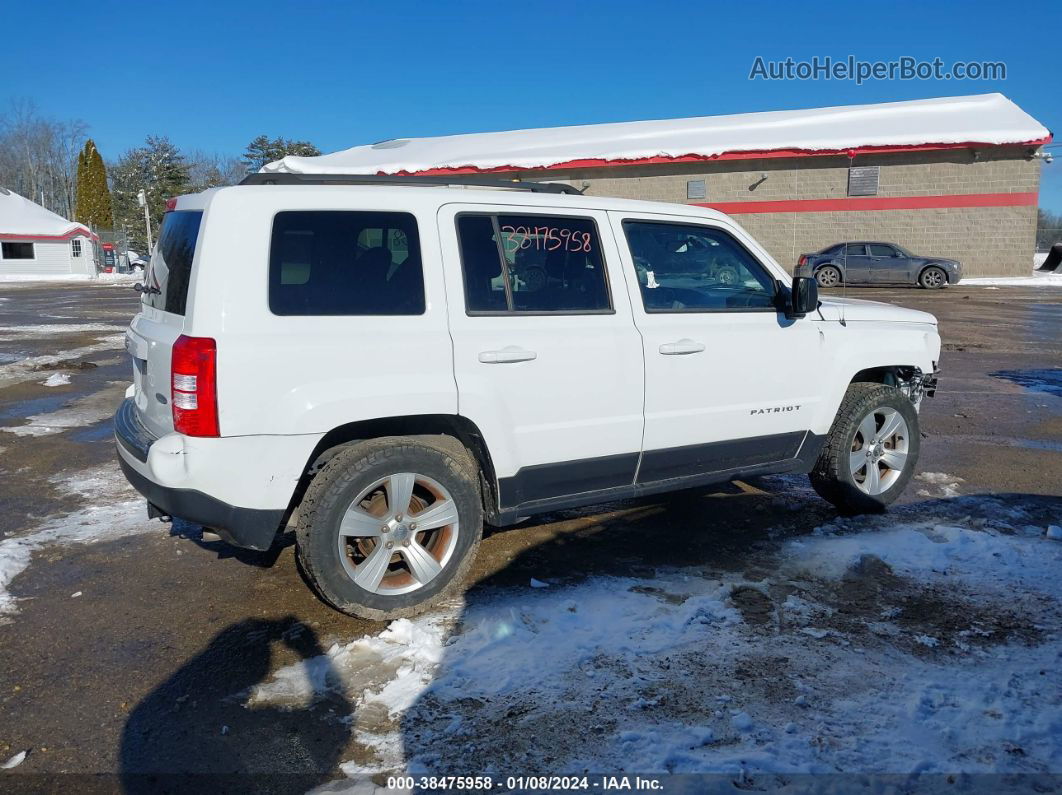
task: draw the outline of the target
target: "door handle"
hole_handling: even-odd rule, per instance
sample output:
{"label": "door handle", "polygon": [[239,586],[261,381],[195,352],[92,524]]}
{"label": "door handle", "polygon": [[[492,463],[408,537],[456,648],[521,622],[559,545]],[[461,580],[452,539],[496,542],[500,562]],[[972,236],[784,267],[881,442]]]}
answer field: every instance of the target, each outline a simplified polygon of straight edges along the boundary
{"label": "door handle", "polygon": [[659,347],[659,353],[663,355],[685,355],[699,353],[705,351],[705,345],[686,338],[674,342],[661,344]]}
{"label": "door handle", "polygon": [[523,349],[517,347],[512,346],[499,350],[479,352],[478,359],[481,363],[512,363],[535,360],[538,357],[536,352]]}

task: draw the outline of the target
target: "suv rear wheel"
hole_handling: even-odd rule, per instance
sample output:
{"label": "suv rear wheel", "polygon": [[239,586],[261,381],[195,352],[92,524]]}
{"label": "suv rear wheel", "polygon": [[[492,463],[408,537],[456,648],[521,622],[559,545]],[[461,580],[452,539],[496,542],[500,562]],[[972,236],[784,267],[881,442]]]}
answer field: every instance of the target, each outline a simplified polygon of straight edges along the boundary
{"label": "suv rear wheel", "polygon": [[913,474],[921,448],[918,415],[908,398],[897,388],[875,383],[854,383],[849,386],[820,455],[810,475],[811,483],[820,496],[837,506],[841,512],[850,514],[882,511],[900,495]]}
{"label": "suv rear wheel", "polygon": [[455,441],[445,437],[395,437],[360,443],[337,452],[312,481],[298,510],[297,551],[301,567],[312,588],[326,602],[348,615],[383,620],[414,615],[449,597],[463,582],[482,536],[482,511],[475,460]]}

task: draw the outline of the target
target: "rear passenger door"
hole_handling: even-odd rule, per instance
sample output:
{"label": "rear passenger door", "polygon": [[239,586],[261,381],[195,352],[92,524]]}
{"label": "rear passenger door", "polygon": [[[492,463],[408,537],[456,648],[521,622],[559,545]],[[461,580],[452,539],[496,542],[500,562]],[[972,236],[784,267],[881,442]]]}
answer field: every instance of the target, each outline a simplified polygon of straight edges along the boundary
{"label": "rear passenger door", "polygon": [[867,253],[867,246],[863,243],[848,243],[845,247],[838,260],[842,267],[845,282],[852,284],[865,284],[871,281],[871,261]]}
{"label": "rear passenger door", "polygon": [[472,420],[485,436],[496,470],[503,509],[551,498],[632,485],[640,451],[643,422],[643,374],[641,340],[631,317],[631,309],[607,215],[602,212],[478,205],[446,205],[438,212],[460,414]]}

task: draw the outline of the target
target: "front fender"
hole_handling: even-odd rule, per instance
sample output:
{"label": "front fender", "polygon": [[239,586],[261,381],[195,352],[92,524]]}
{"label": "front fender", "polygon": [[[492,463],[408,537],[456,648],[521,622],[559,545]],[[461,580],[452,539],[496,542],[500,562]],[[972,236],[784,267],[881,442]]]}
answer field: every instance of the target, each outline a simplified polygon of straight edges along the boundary
{"label": "front fender", "polygon": [[829,374],[825,375],[824,382],[829,385],[817,415],[813,418],[812,429],[816,434],[828,433],[848,387],[859,372],[872,369],[894,367],[916,368],[927,374],[933,373],[939,360],[941,343],[937,328],[930,324],[877,321],[849,321],[844,327],[838,323],[828,323],[823,330],[833,352]]}

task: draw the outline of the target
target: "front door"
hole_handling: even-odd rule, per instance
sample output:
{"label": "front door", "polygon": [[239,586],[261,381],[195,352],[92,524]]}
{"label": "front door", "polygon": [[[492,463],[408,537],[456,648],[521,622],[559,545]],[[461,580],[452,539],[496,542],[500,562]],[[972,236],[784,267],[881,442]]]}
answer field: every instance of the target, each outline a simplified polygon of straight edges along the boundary
{"label": "front door", "polygon": [[908,281],[907,272],[908,259],[901,256],[895,248],[889,245],[871,242],[868,246],[868,252],[871,263],[870,270],[870,283],[877,284],[904,283]]}
{"label": "front door", "polygon": [[[634,317],[643,339],[645,364],[645,418],[644,449],[637,482],[646,483],[713,472],[740,471],[794,458],[801,449],[822,396],[820,377],[828,356],[827,338],[812,317],[789,321],[775,307],[775,275],[757,258],[767,256],[741,230],[721,220],[712,222],[672,216],[610,213],[631,287]],[[716,263],[725,261],[737,271],[737,279],[720,279]]]}
{"label": "front door", "polygon": [[491,452],[498,480],[501,506],[506,509],[563,496],[633,484],[643,429],[643,376],[641,339],[635,326],[614,239],[605,212],[528,208],[524,213],[509,206],[447,205],[440,209],[439,222],[444,254],[447,299],[460,413],[472,421],[482,433]]}

